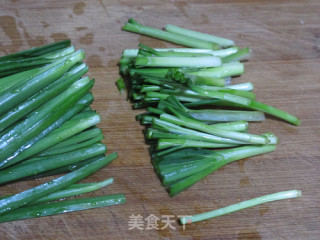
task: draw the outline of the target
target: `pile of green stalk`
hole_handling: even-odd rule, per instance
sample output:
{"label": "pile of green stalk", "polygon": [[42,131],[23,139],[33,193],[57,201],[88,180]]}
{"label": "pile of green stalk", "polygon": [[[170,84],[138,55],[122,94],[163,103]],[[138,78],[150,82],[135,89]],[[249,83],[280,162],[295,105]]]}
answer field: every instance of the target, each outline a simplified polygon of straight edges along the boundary
{"label": "pile of green stalk", "polygon": [[274,116],[295,125],[300,125],[300,120],[294,116],[274,107],[257,101],[253,89],[253,83],[230,84],[235,81],[234,77],[244,74],[244,65],[242,61],[250,59],[250,48],[238,48],[231,40],[193,31],[169,24],[162,30],[152,28],[141,24],[130,18],[122,30],[141,34],[179,44],[190,48],[170,48],[154,49],[143,44],[139,44],[139,49],[125,49],[119,62],[121,78],[116,81],[120,90],[128,89],[128,98],[133,102],[133,109],[146,108],[147,112],[136,117],[146,126],[145,136],[149,144],[153,165],[163,184],[169,190],[170,196],[174,196],[228,163],[244,158],[274,151],[278,139],[273,133],[255,134],[248,133],[248,121],[263,121],[266,114]]}
{"label": "pile of green stalk", "polygon": [[85,55],[83,50],[76,51],[69,40],[55,43],[0,57],[0,185],[23,179],[29,179],[67,173],[60,177],[31,189],[9,196],[3,196],[0,200],[0,222],[50,215],[118,204],[126,202],[123,194],[119,194],[92,198],[82,198],[70,200],[56,201],[99,189],[112,183],[112,178],[97,183],[75,184],[80,180],[92,174],[109,163],[117,157],[117,153],[112,153],[106,156],[107,147],[101,142],[103,135],[101,129],[95,126],[100,122],[100,117],[90,106],[94,98],[90,91],[94,84],[94,80],[84,76],[88,70],[88,66],[83,62]]}

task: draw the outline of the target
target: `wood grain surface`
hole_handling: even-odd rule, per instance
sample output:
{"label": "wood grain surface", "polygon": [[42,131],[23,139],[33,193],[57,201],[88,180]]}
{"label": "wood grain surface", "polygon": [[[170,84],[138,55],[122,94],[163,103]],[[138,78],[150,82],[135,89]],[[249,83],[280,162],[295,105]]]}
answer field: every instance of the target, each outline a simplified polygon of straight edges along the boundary
{"label": "wood grain surface", "polygon": [[[114,184],[87,196],[98,196],[105,194],[124,193],[127,198],[127,204],[55,216],[0,224],[0,239],[48,239],[111,240],[122,239],[211,239],[319,239],[320,235],[320,176],[320,126],[320,4],[319,0],[307,1],[278,1],[238,0],[218,1],[203,0],[197,1],[98,0],[84,1],[15,0],[9,1],[1,0],[0,5],[0,56],[28,48],[69,38],[76,47],[85,49],[90,70],[89,75],[97,79],[93,92],[95,99],[93,106],[101,115],[102,121],[99,125],[103,130],[106,143],[110,152],[117,151],[120,157],[110,165],[84,180],[88,182],[99,181],[111,176],[115,178]],[[255,85],[255,92],[259,100],[289,112],[302,119],[302,125],[297,127],[270,117],[262,123],[251,124],[251,131],[256,133],[273,132],[279,136],[280,142],[274,153],[242,160],[226,166],[177,196],[170,198],[153,171],[148,153],[148,146],[143,142],[142,127],[134,120],[139,111],[133,111],[125,96],[119,94],[115,85],[118,74],[117,63],[124,48],[136,48],[139,41],[154,47],[169,47],[175,45],[120,30],[130,16],[141,22],[159,28],[168,23],[174,24],[232,39],[241,47],[250,46],[254,52],[251,60],[245,64],[246,73],[234,81],[238,83],[250,81]],[[139,214],[145,218],[152,214],[160,218],[166,215],[191,215],[214,209],[262,195],[290,189],[302,189],[302,198],[270,203],[214,219],[186,226],[185,230],[175,221],[171,224],[174,229],[152,230],[129,230],[129,216]],[[35,181],[19,182],[0,187],[1,195],[18,192],[47,181],[48,178]],[[159,222],[161,228],[164,223]]]}

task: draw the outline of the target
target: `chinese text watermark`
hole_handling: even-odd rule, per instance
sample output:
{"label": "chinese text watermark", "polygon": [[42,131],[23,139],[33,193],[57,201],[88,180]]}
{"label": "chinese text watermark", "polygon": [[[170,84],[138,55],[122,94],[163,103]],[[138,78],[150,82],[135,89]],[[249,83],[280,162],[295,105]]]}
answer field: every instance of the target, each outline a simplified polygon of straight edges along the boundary
{"label": "chinese text watermark", "polygon": [[[128,227],[129,230],[135,230],[133,229],[142,230],[160,230],[169,229],[176,230],[176,228],[173,224],[177,222],[177,218],[186,218],[191,216],[181,215],[161,215],[161,217],[157,217],[156,215],[152,214],[146,217],[141,216],[143,215],[137,214],[138,215],[133,214],[129,216]],[[183,230],[185,230],[185,224],[183,224]],[[187,223],[191,223],[189,222],[187,221]]]}

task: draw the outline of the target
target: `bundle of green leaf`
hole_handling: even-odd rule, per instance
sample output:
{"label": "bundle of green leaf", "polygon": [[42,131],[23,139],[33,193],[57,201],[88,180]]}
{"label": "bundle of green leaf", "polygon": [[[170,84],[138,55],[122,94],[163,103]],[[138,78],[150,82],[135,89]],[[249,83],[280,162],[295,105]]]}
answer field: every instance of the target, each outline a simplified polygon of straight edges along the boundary
{"label": "bundle of green leaf", "polygon": [[[81,62],[86,58],[83,50],[76,51],[69,40],[60,42],[51,44],[5,56],[0,58],[0,185],[22,179],[54,175],[69,172],[68,174],[41,186],[37,190],[31,189],[19,194],[0,200],[0,221],[15,220],[25,216],[32,217],[85,209],[94,207],[110,205],[110,201],[102,201],[100,205],[92,205],[94,199],[86,198],[87,203],[79,201],[72,202],[68,200],[63,202],[39,204],[38,199],[42,198],[47,199],[48,194],[56,194],[60,196],[41,202],[46,202],[86,192],[87,188],[91,191],[106,185],[104,183],[90,184],[96,187],[91,187],[80,185],[70,186],[74,183],[96,171],[117,157],[116,153],[105,156],[107,148],[101,141],[103,137],[102,130],[95,126],[100,122],[100,116],[89,107],[94,99],[90,91],[95,81],[83,76],[88,70],[87,64]],[[48,191],[58,179],[67,179],[68,183]],[[33,214],[38,208],[45,213],[41,214]],[[119,196],[112,200],[124,199],[123,195]],[[75,180],[70,182],[68,176],[73,176]],[[68,209],[60,210],[71,203]],[[19,196],[29,194],[26,199]],[[6,218],[8,215],[17,217]],[[8,214],[1,215],[9,210]],[[33,206],[24,207],[28,204]],[[33,193],[38,191],[39,195]],[[63,194],[59,194],[60,189]]]}
{"label": "bundle of green leaf", "polygon": [[168,187],[171,196],[174,196],[216,170],[233,161],[275,150],[277,139],[273,134],[269,133],[255,135],[247,133],[248,121],[261,121],[265,119],[264,113],[272,115],[296,125],[300,123],[299,119],[283,111],[255,100],[252,82],[231,85],[231,79],[242,74],[244,70],[244,64],[239,61],[247,60],[250,56],[250,48],[238,48],[232,40],[222,38],[189,30],[168,24],[163,31],[139,24],[134,19],[129,19],[123,30],[142,34],[186,46],[191,48],[170,48],[154,49],[139,43],[139,49],[124,49],[119,65],[122,76],[117,82],[119,89],[123,91],[127,86],[129,99],[133,102],[133,108],[146,108],[148,112],[137,116],[141,123],[146,125],[145,135],[151,145],[151,154],[154,167],[161,179],[164,186]]}

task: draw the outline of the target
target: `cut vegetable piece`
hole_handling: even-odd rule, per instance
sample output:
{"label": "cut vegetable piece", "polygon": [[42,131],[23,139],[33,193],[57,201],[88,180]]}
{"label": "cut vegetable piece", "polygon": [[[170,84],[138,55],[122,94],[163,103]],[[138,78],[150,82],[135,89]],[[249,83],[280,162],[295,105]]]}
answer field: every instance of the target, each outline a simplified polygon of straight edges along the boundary
{"label": "cut vegetable piece", "polygon": [[213,42],[223,47],[235,46],[233,45],[235,45],[233,41],[229,39],[219,37],[212,35],[194,31],[180,27],[171,24],[167,24],[165,27],[165,30],[169,32],[181,35],[188,37],[191,37],[197,39],[206,41]]}
{"label": "cut vegetable piece", "polygon": [[[1,136],[0,153],[0,167],[11,165],[17,155],[22,151],[27,150],[30,146],[27,145],[24,149],[20,149],[20,147],[24,146],[26,143],[40,134],[64,114],[81,98],[92,88],[94,81],[89,81],[91,80],[87,77],[77,81],[73,84],[65,91],[45,104],[36,109],[28,115],[26,119],[20,122],[9,132]],[[52,128],[47,134],[60,125]]]}
{"label": "cut vegetable piece", "polygon": [[16,85],[18,85],[24,83],[54,67],[58,65],[62,62],[68,58],[68,55],[67,57],[63,57],[48,65],[41,67],[28,70],[27,70],[0,78],[0,94],[6,90]]}
{"label": "cut vegetable piece", "polygon": [[[53,193],[47,196],[37,200],[27,205],[33,205],[37,204],[42,203],[59,200],[69,197],[71,197],[82,194],[94,191],[102,188],[113,183],[113,178],[110,178],[100,182],[89,183],[85,183],[75,184],[70,185],[64,189]],[[13,196],[11,195],[8,196],[0,197],[0,199],[4,199],[8,197]]]}
{"label": "cut vegetable piece", "polygon": [[157,145],[157,150],[161,150],[172,147],[180,146],[184,148],[188,148],[192,147],[199,148],[220,148],[233,147],[237,145],[235,144],[215,143],[201,141],[185,139],[170,139],[160,138]]}
{"label": "cut vegetable piece", "polygon": [[196,39],[189,37],[184,36],[177,34],[171,33],[150,27],[137,23],[134,19],[129,19],[122,29],[123,30],[141,34],[171,42],[189,47],[198,48],[211,49],[215,50],[219,48],[219,45],[214,43]]}
{"label": "cut vegetable piece", "polygon": [[[204,49],[186,48],[156,48],[153,50],[160,51],[182,53],[200,53],[209,54],[213,56],[221,57],[225,57],[232,54],[237,52],[238,51],[238,47],[231,47],[229,48],[217,50]],[[122,57],[127,58],[133,58],[137,56],[139,49],[125,49],[122,54]]]}
{"label": "cut vegetable piece", "polygon": [[125,83],[123,78],[119,78],[117,81],[117,86],[120,93],[123,94],[125,92],[126,88]]}
{"label": "cut vegetable piece", "polygon": [[[203,142],[216,143],[223,143],[228,144],[239,145],[248,144],[247,142],[243,142],[229,139],[223,138],[208,134],[191,130],[191,132],[189,131],[184,131],[183,132],[184,128],[177,128],[178,126],[176,125],[175,129],[171,129],[166,132],[160,130],[149,128],[148,127],[147,134],[147,138],[150,139],[180,139],[191,140],[195,140]],[[154,127],[156,128],[156,124]],[[180,131],[177,129],[181,129]]]}
{"label": "cut vegetable piece", "polygon": [[227,110],[216,110],[206,109],[204,110],[193,110],[189,112],[191,116],[198,120],[208,123],[213,122],[220,122],[239,121],[261,121],[265,120],[265,117],[263,113],[258,111],[249,111]]}
{"label": "cut vegetable piece", "polygon": [[52,193],[60,190],[65,188],[70,185],[73,184],[90,175],[109,163],[114,159],[114,155],[118,155],[115,153],[113,153],[96,161],[74,171],[51,181],[40,185],[36,187],[27,190],[4,199],[0,200],[0,215],[13,210],[19,208],[36,200],[46,196]]}
{"label": "cut vegetable piece", "polygon": [[4,130],[7,127],[11,125],[33,110],[62,92],[63,91],[74,82],[80,78],[84,74],[88,71],[88,67],[84,64],[80,64],[80,65],[73,68],[65,74],[60,78],[47,86],[37,93],[27,99],[23,102],[1,116],[0,117],[0,131]]}
{"label": "cut vegetable piece", "polygon": [[183,67],[190,68],[213,67],[217,67],[221,65],[221,59],[218,57],[211,56],[209,57],[205,56],[203,57],[136,57],[135,60],[135,66],[140,68],[143,67]]}
{"label": "cut vegetable piece", "polygon": [[160,119],[168,122],[186,127],[197,130],[202,131],[206,133],[212,134],[220,137],[233,139],[236,140],[243,141],[254,144],[267,144],[268,142],[267,138],[265,136],[259,135],[255,135],[251,134],[232,131],[228,131],[220,129],[217,128],[212,125],[207,125],[196,120],[188,119],[181,115],[179,115],[179,118],[173,116],[168,114],[160,114]]}
{"label": "cut vegetable piece", "polygon": [[222,58],[222,62],[225,63],[231,62],[238,61],[246,60],[250,58],[251,50],[247,47],[248,48],[239,49],[237,52],[230,55],[226,56]]}
{"label": "cut vegetable piece", "polygon": [[112,195],[90,198],[82,198],[78,199],[61,201],[52,203],[48,203],[35,205],[23,207],[5,214],[0,215],[0,222],[16,221],[17,220],[33,218],[46,216],[60,214],[70,212],[85,210],[94,208],[103,207],[119,204],[122,204],[126,202],[125,196],[122,194],[116,194]]}
{"label": "cut vegetable piece", "polygon": [[103,181],[92,183],[75,184],[71,185],[64,189],[57,192],[51,194],[45,197],[35,201],[30,204],[31,205],[53,201],[75,196],[95,191],[109,185],[113,183],[113,178],[110,178]]}
{"label": "cut vegetable piece", "polygon": [[71,119],[63,124],[61,127],[56,129],[46,136],[34,144],[22,154],[21,158],[25,159],[38,153],[76,134],[99,123],[100,121],[100,116],[96,113],[92,111],[83,112],[75,116]]}
{"label": "cut vegetable piece", "polygon": [[176,195],[186,189],[190,187],[194,184],[223,166],[234,161],[245,158],[274,151],[275,149],[275,145],[263,145],[259,146],[247,146],[230,149],[214,152],[213,158],[214,162],[210,167],[200,172],[190,176],[180,181],[170,185],[169,190],[170,196],[172,197]]}
{"label": "cut vegetable piece", "polygon": [[86,141],[80,142],[82,143],[77,143],[70,146],[49,151],[46,151],[38,155],[39,156],[50,156],[65,153],[88,147],[101,141],[104,137],[102,133],[97,136]]}
{"label": "cut vegetable piece", "polygon": [[65,140],[64,140],[57,144],[56,144],[45,151],[51,151],[56,150],[62,148],[73,146],[73,145],[81,143],[96,137],[102,134],[102,130],[100,128],[96,127],[92,127],[79,133],[73,136],[69,137]]}
{"label": "cut vegetable piece", "polygon": [[202,89],[201,87],[193,85],[191,88],[194,91],[202,95],[203,96],[219,99],[232,102],[248,108],[264,112],[277,117],[295,125],[299,125],[300,124],[300,120],[296,117],[279,109],[257,101],[239,96],[236,96],[228,93],[222,94],[218,93],[217,91],[213,91]]}
{"label": "cut vegetable piece", "polygon": [[288,190],[290,191],[285,191],[271,194],[260,197],[245,201],[235,204],[222,208],[212,211],[187,217],[180,218],[181,225],[182,224],[189,224],[213,218],[231,213],[245,209],[251,207],[265,203],[274,201],[287,199],[299,197],[302,195],[300,190]]}
{"label": "cut vegetable piece", "polygon": [[[88,93],[83,97],[73,106],[64,114],[60,117],[53,123],[47,128],[38,135],[26,143],[16,151],[17,153],[16,157],[8,164],[8,166],[21,161],[37,153],[37,148],[39,147],[43,148],[48,147],[44,144],[40,144],[43,137],[44,139],[49,134],[57,128],[58,128],[64,123],[70,119],[75,116],[85,108],[92,102],[93,98],[91,93]],[[54,140],[53,140],[49,142],[50,146],[54,144]],[[57,141],[58,139],[52,138]],[[4,167],[0,167],[1,170]]]}
{"label": "cut vegetable piece", "polygon": [[81,49],[73,54],[68,58],[64,61],[44,72],[24,83],[18,84],[6,90],[0,94],[0,115],[6,112],[37,92],[60,77],[78,62],[82,61],[84,58],[84,53]]}
{"label": "cut vegetable piece", "polygon": [[37,47],[11,54],[1,57],[0,58],[0,62],[3,62],[12,60],[23,59],[27,57],[34,57],[43,55],[54,51],[68,47],[71,45],[71,41],[68,39],[69,40],[64,40],[62,41],[49,44],[39,47]]}
{"label": "cut vegetable piece", "polygon": [[[91,158],[90,159],[79,162],[63,167],[58,168],[42,173],[25,178],[26,179],[28,180],[33,179],[38,179],[44,177],[51,176],[59,174],[68,173],[78,169],[95,161],[105,156],[103,155],[100,156]],[[116,157],[117,156],[113,157],[116,158]]]}
{"label": "cut vegetable piece", "polygon": [[10,182],[26,177],[62,167],[95,157],[105,153],[106,151],[106,147],[103,143],[98,143],[91,146],[70,152],[65,153],[47,157],[37,158],[32,158],[20,163],[13,166],[8,167],[5,169],[0,171],[0,184],[2,184]]}
{"label": "cut vegetable piece", "polygon": [[139,45],[140,48],[137,57],[146,56],[168,57],[202,57],[207,56],[205,57],[211,56],[212,58],[212,55],[207,53],[199,53],[191,52],[187,52],[163,51],[158,51],[141,43]]}
{"label": "cut vegetable piece", "polygon": [[64,49],[56,51],[51,53],[36,57],[22,59],[3,62],[0,62],[0,77],[9,75],[21,72],[30,69],[41,67],[59,60],[65,57],[67,57],[74,53],[75,49],[74,47],[69,47]]}
{"label": "cut vegetable piece", "polygon": [[240,75],[244,73],[244,67],[243,63],[237,62],[234,62],[230,63],[223,63],[221,67],[211,68],[204,69],[200,71],[193,71],[187,72],[187,74],[200,76],[201,77],[210,77],[221,78]]}

